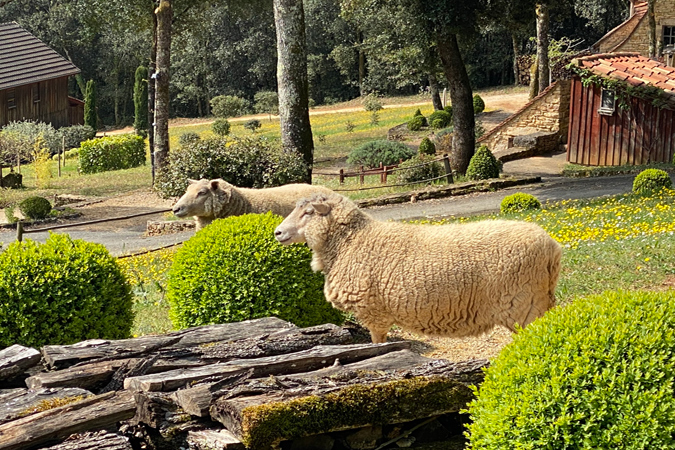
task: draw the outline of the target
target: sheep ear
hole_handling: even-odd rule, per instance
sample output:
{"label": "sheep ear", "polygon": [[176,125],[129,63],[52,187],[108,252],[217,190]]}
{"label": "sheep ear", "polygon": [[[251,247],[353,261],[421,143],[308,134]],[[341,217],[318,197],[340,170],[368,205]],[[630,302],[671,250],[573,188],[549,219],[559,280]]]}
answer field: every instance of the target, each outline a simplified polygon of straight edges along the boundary
{"label": "sheep ear", "polygon": [[330,213],[331,209],[331,206],[325,203],[312,203],[312,206],[316,212],[320,215],[324,216]]}
{"label": "sheep ear", "polygon": [[188,179],[188,183],[190,184],[194,184],[198,183],[198,180],[190,179]]}
{"label": "sheep ear", "polygon": [[211,180],[210,183],[210,188],[213,190],[218,190],[219,186],[219,180]]}

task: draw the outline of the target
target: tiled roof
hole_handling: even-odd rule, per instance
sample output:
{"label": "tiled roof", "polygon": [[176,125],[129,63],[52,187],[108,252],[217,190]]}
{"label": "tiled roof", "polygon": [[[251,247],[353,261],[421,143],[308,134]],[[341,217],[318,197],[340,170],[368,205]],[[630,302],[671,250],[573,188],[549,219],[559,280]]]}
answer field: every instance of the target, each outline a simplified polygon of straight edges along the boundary
{"label": "tiled roof", "polygon": [[637,53],[610,53],[593,55],[576,59],[573,63],[598,75],[609,78],[624,81],[633,86],[655,86],[674,96],[675,96],[675,68],[666,65],[658,61],[652,60]]}
{"label": "tiled roof", "polygon": [[630,18],[610,31],[593,45],[593,49],[599,49],[602,44],[608,40],[612,39],[615,35],[620,36],[622,32],[625,38],[622,39],[612,47],[606,50],[609,52],[617,51],[632,35],[647,13],[648,7],[648,2],[644,1],[637,1],[631,0],[633,4],[634,12]]}
{"label": "tiled roof", "polygon": [[5,23],[0,25],[0,90],[65,76],[77,74],[81,71],[74,65],[16,23]]}

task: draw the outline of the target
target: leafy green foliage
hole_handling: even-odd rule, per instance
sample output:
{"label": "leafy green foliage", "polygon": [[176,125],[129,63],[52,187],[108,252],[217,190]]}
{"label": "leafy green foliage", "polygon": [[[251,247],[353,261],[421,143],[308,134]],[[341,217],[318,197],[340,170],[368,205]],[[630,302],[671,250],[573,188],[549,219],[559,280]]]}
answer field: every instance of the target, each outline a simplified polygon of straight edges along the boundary
{"label": "leafy green foliage", "polygon": [[634,180],[632,189],[634,193],[649,194],[658,191],[664,188],[670,189],[672,186],[672,182],[667,172],[660,169],[655,169],[646,169],[637,175]]}
{"label": "leafy green foliage", "polygon": [[554,309],[516,335],[513,343],[504,349],[487,371],[485,380],[469,408],[473,421],[469,426],[471,450],[538,448],[560,449],[567,448],[620,448],[637,449],[670,448],[675,429],[675,292],[636,292],[616,291],[577,300],[569,306]]}
{"label": "leafy green foliage", "polygon": [[98,128],[97,104],[96,91],[96,86],[94,80],[88,80],[86,87],[85,99],[84,112],[84,124],[91,127],[92,129],[97,130]]}
{"label": "leafy green foliage", "polygon": [[34,220],[39,220],[48,217],[52,209],[52,206],[48,200],[43,197],[36,196],[32,196],[22,200],[19,204],[19,209],[24,216]]}
{"label": "leafy green foliage", "polygon": [[133,92],[134,106],[134,127],[136,134],[143,137],[147,137],[148,131],[148,69],[144,66],[139,66],[135,73],[134,94]]}
{"label": "leafy green foliage", "polygon": [[452,120],[453,113],[453,110],[452,105],[447,105],[442,109],[446,112],[450,114]]}
{"label": "leafy green foliage", "polygon": [[423,116],[414,116],[407,124],[407,126],[408,130],[413,131],[418,131],[422,129],[426,122],[426,118]]}
{"label": "leafy green foliage", "polygon": [[236,117],[247,113],[250,107],[250,103],[245,99],[236,96],[226,95],[218,96],[212,98],[210,103],[211,105],[211,110],[214,116],[222,118]]}
{"label": "leafy green foliage", "polygon": [[199,134],[195,132],[187,132],[182,134],[181,134],[179,138],[179,144],[182,148],[183,147],[192,143],[199,141],[201,138]]}
{"label": "leafy green foliage", "polygon": [[254,99],[254,107],[256,112],[261,113],[266,113],[270,115],[274,114],[278,114],[279,110],[279,99],[277,91],[260,91],[255,94]]}
{"label": "leafy green foliage", "polygon": [[411,183],[424,181],[439,177],[443,174],[443,169],[440,163],[434,160],[434,157],[420,153],[405,161],[398,166],[399,171],[395,172],[398,181],[404,183]]}
{"label": "leafy green foliage", "polygon": [[499,163],[487,146],[483,145],[477,150],[471,159],[467,170],[466,175],[469,180],[480,180],[499,177],[500,166]]}
{"label": "leafy green foliage", "polygon": [[482,98],[477,94],[476,93],[473,97],[473,104],[474,114],[479,114],[483,112],[485,108],[485,104]]}
{"label": "leafy green foliage", "polygon": [[305,246],[283,246],[274,239],[274,230],[282,221],[281,217],[268,213],[263,215],[252,214],[217,220],[190,239],[177,253],[170,271],[167,292],[171,307],[170,314],[175,327],[182,328],[217,323],[232,322],[269,316],[275,316],[292,322],[299,326],[310,326],[328,322],[339,323],[343,320],[342,314],[331,306],[325,299],[323,293],[324,276],[310,269],[311,251]]}
{"label": "leafy green foliage", "polygon": [[83,142],[80,147],[79,163],[81,172],[86,174],[131,168],[140,166],[145,164],[146,152],[146,147],[144,139],[137,135],[120,135],[114,136],[104,137]]}
{"label": "leafy green foliage", "polygon": [[68,127],[61,128],[57,131],[65,138],[65,149],[67,150],[79,147],[82,142],[88,140],[95,138],[96,132],[90,127],[86,125],[75,125]]}
{"label": "leafy green foliage", "polygon": [[31,153],[34,149],[36,141],[41,138],[51,154],[55,154],[61,149],[62,143],[62,138],[58,131],[53,128],[51,124],[41,122],[26,120],[27,121],[11,122],[2,128],[2,134],[6,137],[14,138],[14,145],[18,145],[23,147],[20,153],[25,156]]}
{"label": "leafy green foliage", "polygon": [[231,126],[227,119],[216,119],[212,125],[212,129],[213,133],[219,136],[225,136],[229,134]]}
{"label": "leafy green foliage", "polygon": [[541,209],[541,203],[536,197],[530,194],[518,192],[507,196],[502,200],[500,207],[500,212],[503,214],[507,214],[527,211],[532,210]]}
{"label": "leafy green foliage", "polygon": [[379,111],[383,109],[383,105],[379,98],[375,95],[371,94],[364,99],[363,104],[365,110],[371,112],[375,112]]}
{"label": "leafy green foliage", "polygon": [[406,145],[399,142],[383,140],[378,140],[366,143],[357,148],[350,153],[347,160],[349,164],[360,166],[361,165],[371,168],[379,167],[381,163],[386,166],[397,164],[402,160],[409,160],[417,152]]}
{"label": "leafy green foliage", "polygon": [[30,240],[12,243],[0,255],[0,348],[16,344],[38,347],[48,344],[70,344],[87,339],[117,339],[128,338],[132,321],[132,297],[129,285],[116,261],[102,245],[71,239],[68,235],[52,234],[43,245]]}
{"label": "leafy green foliage", "polygon": [[221,178],[236,186],[258,188],[276,186],[301,181],[307,172],[307,168],[301,156],[297,153],[283,152],[277,143],[262,137],[253,136],[241,138],[216,137],[192,142],[170,153],[170,163],[166,170],[157,174],[156,187],[164,197],[182,196],[188,184],[188,179],[208,179]]}
{"label": "leafy green foliage", "polygon": [[434,143],[427,137],[425,137],[421,142],[418,149],[418,153],[421,154],[428,155],[432,155],[432,156],[436,154],[436,147]]}
{"label": "leafy green foliage", "polygon": [[451,114],[443,110],[437,110],[432,113],[428,118],[428,120],[432,127],[438,129],[447,127],[451,124],[452,118]]}
{"label": "leafy green foliage", "polygon": [[262,125],[260,121],[256,119],[250,119],[245,122],[243,126],[246,129],[251,130],[249,131],[254,132],[258,129],[261,128]]}

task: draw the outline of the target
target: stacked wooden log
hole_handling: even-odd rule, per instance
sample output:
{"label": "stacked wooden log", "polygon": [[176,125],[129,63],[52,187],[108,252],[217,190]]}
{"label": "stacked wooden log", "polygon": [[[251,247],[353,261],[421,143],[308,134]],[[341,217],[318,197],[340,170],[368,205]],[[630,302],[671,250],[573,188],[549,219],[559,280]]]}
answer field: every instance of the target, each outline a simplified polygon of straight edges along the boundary
{"label": "stacked wooden log", "polygon": [[[357,343],[362,335],[355,327],[340,327],[330,324],[302,329],[274,317],[237,323],[200,327],[167,334],[115,341],[93,340],[65,346],[46,346],[39,351],[14,345],[0,352],[0,450],[51,448],[61,450],[79,449],[188,448],[196,449],[273,448],[281,442],[350,429],[418,421],[461,410],[472,397],[471,385],[479,384],[486,361],[470,361],[459,364],[425,358],[410,351],[410,343],[405,341],[381,344]],[[373,445],[379,441],[368,436]]]}

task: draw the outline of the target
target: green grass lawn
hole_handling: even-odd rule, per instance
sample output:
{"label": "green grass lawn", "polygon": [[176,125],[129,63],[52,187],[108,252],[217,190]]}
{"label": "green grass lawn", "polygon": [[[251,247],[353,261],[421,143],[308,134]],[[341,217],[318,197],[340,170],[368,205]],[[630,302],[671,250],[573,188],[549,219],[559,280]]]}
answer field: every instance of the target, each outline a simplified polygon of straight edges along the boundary
{"label": "green grass lawn", "polygon": [[[644,197],[631,194],[592,200],[566,201],[545,205],[541,211],[503,216],[495,215],[451,219],[452,222],[498,218],[522,220],[538,223],[564,247],[561,274],[557,291],[558,304],[569,304],[576,298],[613,289],[637,290],[641,289],[660,290],[675,284],[675,191],[665,191],[652,196]],[[168,271],[175,250],[168,250],[155,257],[145,256],[123,260],[131,279],[135,283],[137,317],[133,328],[136,335],[168,331],[171,327],[168,317],[168,304],[164,295]],[[447,220],[433,222],[423,220],[419,223],[448,224]]]}

